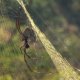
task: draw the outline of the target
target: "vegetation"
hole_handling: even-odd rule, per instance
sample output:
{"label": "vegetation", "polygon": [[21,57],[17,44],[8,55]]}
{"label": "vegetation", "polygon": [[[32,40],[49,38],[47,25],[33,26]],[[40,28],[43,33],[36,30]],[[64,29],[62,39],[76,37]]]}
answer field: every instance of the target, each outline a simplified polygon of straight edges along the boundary
{"label": "vegetation", "polygon": [[[79,20],[80,12],[79,14],[80,5],[80,1],[78,0],[46,0],[33,0],[33,2],[29,9],[29,11],[31,14],[36,23],[36,24],[40,26],[39,28],[44,32],[49,39],[55,46],[65,59],[67,59],[72,66],[73,66],[75,70],[79,73],[80,73],[76,70],[80,68],[80,63],[79,65],[80,59],[80,53],[79,55],[80,49],[80,36],[79,29],[80,24]],[[30,78],[31,75],[29,75],[28,69],[24,61],[23,56],[23,55],[19,49],[20,42],[19,35],[17,32],[15,24],[16,14],[20,11],[19,4],[15,1],[17,0],[1,0],[4,2],[2,3],[0,2],[1,5],[0,10],[0,80],[25,80],[29,78]],[[36,53],[34,49],[30,49],[29,52],[32,57],[36,57],[38,59],[37,61],[37,63],[35,59],[33,64],[32,65],[33,61],[29,61],[32,66],[33,69],[41,73],[34,73],[38,80],[59,80],[59,75],[54,66],[51,60],[44,49],[40,41],[38,39],[37,45],[38,43],[38,49],[36,49]],[[25,28],[27,24],[26,22],[25,15],[22,9],[21,8],[21,13],[18,15],[20,15],[21,27],[23,29]],[[52,71],[53,69],[54,73],[53,75]]]}

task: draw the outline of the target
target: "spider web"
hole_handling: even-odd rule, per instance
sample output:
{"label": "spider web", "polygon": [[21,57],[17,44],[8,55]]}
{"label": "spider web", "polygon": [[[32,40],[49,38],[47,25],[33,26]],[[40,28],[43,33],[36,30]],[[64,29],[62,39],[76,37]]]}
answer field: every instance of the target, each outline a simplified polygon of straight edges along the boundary
{"label": "spider web", "polygon": [[[30,77],[33,79],[34,78],[33,75],[37,75],[36,76],[40,75],[44,76],[41,74],[45,74],[46,69],[45,68],[46,64],[47,66],[48,64],[49,62],[49,66],[47,68],[47,69],[51,67],[52,69],[53,67],[54,66],[50,63],[52,63],[49,57],[47,56],[49,55],[46,55],[47,57],[46,59],[45,56],[46,50],[45,52],[43,45],[42,47],[42,44],[38,38],[37,37],[36,48],[33,47],[28,50],[25,50],[28,52],[26,53],[30,55],[32,59],[29,59],[26,57],[28,63],[31,68],[31,69],[35,72],[31,73],[24,60],[24,54],[23,50],[21,53],[20,48],[21,44],[23,44],[20,39],[20,36],[16,29],[15,20],[16,22],[16,17],[19,17],[21,25],[22,32],[23,31],[24,31],[27,25],[28,26],[30,27],[32,25],[28,23],[28,21],[23,13],[23,11],[22,11],[20,6],[18,6],[16,10],[14,7],[10,7],[10,6],[9,4],[6,8],[6,3],[5,5],[4,0],[1,0],[0,5],[1,6],[0,9],[0,16],[1,14],[0,19],[0,56],[1,58],[5,57],[5,59],[7,58],[11,60],[12,64],[16,65],[17,62],[23,65],[23,67],[26,66],[26,70],[25,71],[27,70],[28,72],[25,73],[30,76],[27,77],[31,78]],[[18,61],[19,59],[20,57],[22,61],[20,62]],[[10,63],[6,60],[7,61],[6,64],[8,63]],[[20,10],[21,12],[20,14],[19,12]],[[16,62],[12,62],[14,61],[16,60]],[[22,71],[23,72],[24,72],[23,68]],[[17,59],[17,60],[15,59],[16,57]],[[7,10],[8,8],[8,12]],[[11,74],[13,74],[12,72]],[[18,11],[17,10],[18,8]],[[18,14],[20,15],[17,15]],[[48,63],[47,62],[48,60]],[[17,69],[17,66],[16,67]]]}
{"label": "spider web", "polygon": [[[9,14],[6,10],[6,4],[5,6],[2,0],[0,2],[1,6],[0,4],[1,8],[0,6],[0,12],[1,16],[0,17],[1,17],[0,22],[3,22],[1,23],[0,24],[0,28],[4,28],[5,32],[8,36],[8,40],[5,39],[5,35],[3,38],[3,35],[1,35],[2,37],[1,36],[2,40],[0,40],[0,42],[2,46],[1,45],[0,50],[2,50],[1,53],[2,55],[9,56],[13,56],[17,54],[17,55],[22,54],[19,48],[20,40],[19,42],[19,37],[15,37],[15,36],[19,36],[19,34],[17,32],[15,26],[14,28],[15,24],[16,12],[17,14],[16,10],[17,11],[16,9],[15,12],[11,12],[13,11],[11,9],[13,8],[8,7],[10,8],[8,8],[10,13]],[[29,64],[33,67],[31,68],[35,68],[37,66],[38,69],[38,65],[36,65],[40,62],[41,64],[44,60],[44,59],[43,55],[45,55],[46,51],[45,52],[43,47],[42,44],[38,38],[38,45],[42,45],[40,46],[37,47],[39,48],[33,51],[33,48],[32,51],[33,54],[29,54],[34,58],[35,58],[35,59],[31,61],[32,60],[28,60]],[[22,16],[22,13],[24,13],[23,10],[20,14],[20,19],[22,24],[26,23],[25,24],[23,28],[23,26],[21,27],[22,29],[26,28],[27,22],[27,20],[25,16]],[[33,10],[36,15],[40,18],[45,25],[46,27],[47,25],[48,24],[44,21],[43,17],[41,17],[39,13],[34,9],[35,10]],[[12,18],[14,15],[14,19],[12,19],[13,22],[11,22],[11,16]],[[10,33],[6,32],[6,30],[10,31]],[[18,8],[21,8],[19,5]],[[31,52],[28,52],[28,54],[31,53]],[[2,32],[3,34],[3,29]],[[12,47],[11,49],[9,48]],[[40,54],[43,53],[44,53],[44,54]],[[4,49],[5,47],[5,51]],[[31,51],[31,49],[29,50]],[[17,4],[17,1],[16,2]],[[16,42],[18,43],[15,43]]]}

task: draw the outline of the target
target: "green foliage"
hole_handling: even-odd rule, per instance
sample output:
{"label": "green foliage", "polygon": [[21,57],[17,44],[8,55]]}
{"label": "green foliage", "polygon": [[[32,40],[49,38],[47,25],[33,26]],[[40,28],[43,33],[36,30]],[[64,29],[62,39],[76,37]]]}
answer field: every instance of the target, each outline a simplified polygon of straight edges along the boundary
{"label": "green foliage", "polygon": [[[10,42],[0,41],[1,42],[0,45],[0,63],[3,65],[0,65],[2,69],[0,73],[2,74],[2,72],[5,72],[5,75],[0,78],[2,80],[10,80],[8,79],[12,80],[16,78],[18,79],[16,80],[23,80],[24,77],[24,80],[26,80],[25,78],[27,77],[23,76],[28,73],[25,73],[23,69],[26,68],[26,64],[25,66],[23,56],[22,54],[20,50],[19,51],[20,40],[18,36],[20,35],[16,32],[15,28],[16,29],[14,26],[15,26],[13,21],[10,21],[8,18],[4,17],[5,18],[0,20],[3,20],[1,24],[0,25],[1,25],[0,29],[3,29],[3,33],[4,33],[4,29],[5,30],[9,32],[10,30],[10,33],[14,32],[9,41]],[[28,61],[34,70],[35,70],[36,67],[37,71],[41,72],[41,73],[43,72],[45,76],[45,73],[49,73],[47,72],[53,69],[53,67],[52,63],[49,57],[44,50],[35,50],[37,51],[36,53],[34,49],[29,49],[31,50],[27,53],[33,58],[37,58],[39,60]],[[21,69],[23,74],[21,74],[23,75],[19,74],[20,69],[19,71],[19,66]],[[44,76],[41,74],[39,74],[39,76]],[[18,76],[15,76],[16,72]],[[4,37],[6,34],[3,34]],[[37,74],[35,73],[34,73],[35,75]],[[13,77],[10,76],[13,75]],[[21,76],[21,78],[18,77]],[[5,20],[5,24],[4,22]],[[5,25],[6,23],[6,27]],[[37,56],[36,54],[37,52]],[[8,75],[9,74],[11,75]]]}
{"label": "green foliage", "polygon": [[[62,53],[63,57],[65,57],[68,61],[73,62],[70,64],[77,64],[78,66],[76,67],[79,67],[80,57],[80,37],[79,39],[80,35],[79,27],[80,25],[80,17],[79,19],[80,13],[80,0],[33,0],[33,3],[30,5],[28,5],[27,0],[24,0],[26,6],[27,4],[29,8],[29,11],[34,19],[36,23],[37,24],[41,27],[40,28],[46,35],[57,49]],[[19,35],[16,31],[15,21],[17,14],[19,14],[21,23],[23,23],[21,27],[24,28],[27,24],[24,12],[23,11],[20,7],[16,0],[2,0],[2,2],[0,2],[0,58],[0,68],[2,68],[3,66],[2,73],[0,70],[0,74],[2,74],[4,71],[6,75],[2,76],[0,75],[0,80],[13,80],[12,77],[12,75],[15,80],[27,80],[23,78],[25,77],[26,79],[25,71],[27,70],[24,70],[26,67],[24,63],[23,56],[19,48],[20,42],[20,38],[18,37]],[[44,75],[40,74],[43,78],[42,80],[59,80],[59,75],[54,70],[55,74],[47,76],[46,73],[48,74],[48,71],[51,70],[55,69],[53,65],[49,56],[45,51],[45,50],[40,49],[38,52],[38,49],[36,53],[38,53],[36,57],[35,52],[34,50],[30,50],[30,56],[39,58],[36,63],[35,59],[34,61],[35,65],[33,64],[35,66],[40,70],[38,71],[44,71],[45,73]],[[74,27],[78,30],[72,31],[69,30],[74,29]],[[20,75],[19,69],[20,67],[22,71],[21,71],[22,73]],[[73,25],[75,26],[70,29],[71,25],[73,26]],[[11,35],[11,37],[9,37],[9,35],[10,33]],[[8,41],[6,38],[8,35]],[[33,63],[33,61],[30,62]],[[9,34],[7,34],[8,32]],[[75,66],[77,65],[73,65]]]}
{"label": "green foliage", "polygon": [[8,74],[4,76],[0,76],[0,80],[13,80],[11,76],[12,75],[8,75]]}

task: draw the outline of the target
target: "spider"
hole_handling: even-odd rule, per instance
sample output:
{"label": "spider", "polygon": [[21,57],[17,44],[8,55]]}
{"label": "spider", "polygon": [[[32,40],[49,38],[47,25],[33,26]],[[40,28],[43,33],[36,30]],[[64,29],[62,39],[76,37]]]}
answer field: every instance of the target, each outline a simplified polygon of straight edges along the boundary
{"label": "spider", "polygon": [[16,21],[16,25],[17,29],[21,36],[21,40],[24,42],[23,46],[20,47],[21,52],[23,48],[24,54],[24,60],[26,63],[29,69],[32,71],[32,70],[28,63],[26,59],[26,56],[29,60],[30,59],[32,58],[27,54],[26,49],[30,48],[30,44],[35,44],[36,40],[36,36],[33,30],[34,29],[28,28],[27,28],[22,32],[20,28],[20,23],[18,18]]}

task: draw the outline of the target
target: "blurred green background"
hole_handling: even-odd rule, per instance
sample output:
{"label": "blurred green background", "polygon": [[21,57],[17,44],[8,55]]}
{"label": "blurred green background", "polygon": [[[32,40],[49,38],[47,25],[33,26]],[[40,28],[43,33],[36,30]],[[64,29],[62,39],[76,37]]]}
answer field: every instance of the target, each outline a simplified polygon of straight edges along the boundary
{"label": "blurred green background", "polygon": [[[33,70],[37,71],[33,73],[30,73],[29,69],[28,69],[26,64],[25,64],[23,55],[20,50],[19,47],[21,44],[20,36],[16,28],[16,19],[18,15],[20,21],[21,29],[24,30],[29,23],[28,22],[22,9],[16,0],[0,0],[0,80],[33,80],[32,76],[33,77],[34,75],[37,80],[60,80],[60,77],[57,70],[56,69],[49,56],[45,50],[42,44],[38,38],[37,42],[37,46],[35,49],[31,48],[30,48],[28,53],[32,58],[36,58],[32,60],[28,60],[28,62]],[[45,34],[58,51],[59,51],[65,60],[66,58],[69,62],[78,73],[80,74],[80,0],[34,0],[30,1],[28,0],[24,0],[25,5],[28,7],[28,10],[35,22],[39,27],[41,31],[45,33]]]}

